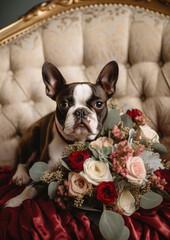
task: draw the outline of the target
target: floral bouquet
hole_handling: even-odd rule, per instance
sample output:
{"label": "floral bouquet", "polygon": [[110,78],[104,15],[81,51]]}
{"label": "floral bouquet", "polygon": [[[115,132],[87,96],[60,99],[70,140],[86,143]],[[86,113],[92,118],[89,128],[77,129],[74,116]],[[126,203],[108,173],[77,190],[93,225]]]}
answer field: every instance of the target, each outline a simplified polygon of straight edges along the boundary
{"label": "floral bouquet", "polygon": [[30,170],[30,175],[33,181],[42,183],[48,186],[48,195],[55,203],[58,208],[63,209],[77,208],[87,212],[87,216],[98,225],[101,233],[106,240],[113,239],[128,239],[129,235],[129,230],[124,224],[123,214],[129,216],[135,212],[140,207],[147,209],[153,208],[159,205],[163,200],[162,196],[169,197],[167,192],[163,189],[166,184],[165,179],[161,179],[157,173],[159,169],[164,169],[164,164],[160,158],[159,154],[167,152],[165,146],[159,143],[159,138],[156,132],[148,126],[148,119],[142,112],[137,109],[126,108],[124,110],[114,109],[110,109],[102,131],[100,135],[95,141],[87,142],[76,142],[66,148],[63,153],[63,158],[59,161],[54,170],[48,170],[48,164],[41,162],[35,163]]}

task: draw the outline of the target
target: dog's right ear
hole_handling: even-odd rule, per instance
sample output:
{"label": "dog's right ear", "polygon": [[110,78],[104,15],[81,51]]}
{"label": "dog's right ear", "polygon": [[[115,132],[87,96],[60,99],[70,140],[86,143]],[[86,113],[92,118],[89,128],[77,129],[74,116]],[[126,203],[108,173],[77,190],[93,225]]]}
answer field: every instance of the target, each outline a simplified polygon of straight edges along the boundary
{"label": "dog's right ear", "polygon": [[63,85],[67,83],[66,82],[64,78],[60,72],[53,64],[46,62],[43,65],[42,70],[42,74],[44,83],[46,87],[46,95],[55,100],[55,98],[58,92]]}

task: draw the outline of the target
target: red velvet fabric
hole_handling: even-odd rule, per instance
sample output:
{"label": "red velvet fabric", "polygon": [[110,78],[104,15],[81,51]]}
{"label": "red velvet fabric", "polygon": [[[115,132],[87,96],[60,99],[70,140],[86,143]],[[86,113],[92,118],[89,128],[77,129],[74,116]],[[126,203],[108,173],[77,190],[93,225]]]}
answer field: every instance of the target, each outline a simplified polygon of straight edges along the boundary
{"label": "red velvet fabric", "polygon": [[[25,200],[21,206],[14,208],[2,208],[0,212],[0,240],[11,240],[15,239],[18,240],[22,239],[27,240],[67,240],[98,240],[103,239],[95,225],[89,222],[88,218],[83,213],[77,212],[73,212],[63,211],[57,212],[53,203],[47,196],[43,196],[35,200]],[[151,210],[145,210],[141,209],[130,217],[124,216],[126,225],[130,230],[130,239],[133,240],[145,239],[147,240],[152,239],[157,240],[170,239],[170,232],[168,224],[168,220],[170,219],[170,204],[168,200],[164,200],[162,204],[156,208]],[[9,167],[0,167],[0,205],[2,206],[6,201],[20,193],[23,189],[12,184],[11,179],[14,173],[13,169]]]}

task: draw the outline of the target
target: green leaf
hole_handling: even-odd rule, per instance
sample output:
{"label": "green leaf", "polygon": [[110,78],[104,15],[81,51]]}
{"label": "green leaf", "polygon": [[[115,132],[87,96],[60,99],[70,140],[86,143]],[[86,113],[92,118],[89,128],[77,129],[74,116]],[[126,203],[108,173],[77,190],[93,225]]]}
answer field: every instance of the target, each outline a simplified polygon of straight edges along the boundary
{"label": "green leaf", "polygon": [[112,150],[112,147],[103,147],[102,149],[102,153],[107,156],[111,154]]}
{"label": "green leaf", "polygon": [[29,174],[32,180],[36,182],[40,181],[40,179],[48,169],[48,164],[47,164],[43,162],[37,162],[30,168],[29,173]]}
{"label": "green leaf", "polygon": [[148,144],[146,140],[145,139],[141,139],[140,138],[139,143],[145,146],[146,147],[148,147]]}
{"label": "green leaf", "polygon": [[130,233],[129,229],[125,226],[124,227],[122,233],[120,236],[119,240],[124,240],[129,238],[130,234]]}
{"label": "green leaf", "polygon": [[114,125],[117,125],[121,120],[119,112],[117,109],[111,109],[110,111],[109,109],[108,115],[106,119],[104,124],[104,128],[105,130],[109,129],[113,129]]}
{"label": "green leaf", "polygon": [[66,161],[61,160],[62,167],[63,165],[67,170],[72,171],[69,166],[64,162]]}
{"label": "green leaf", "polygon": [[122,115],[121,116],[121,120],[123,123],[123,127],[128,127],[129,129],[133,128],[133,123],[131,118],[128,114],[124,114]]}
{"label": "green leaf", "polygon": [[154,192],[148,192],[144,194],[141,198],[140,202],[140,206],[145,209],[151,209],[156,207],[160,205],[163,200],[162,196]]}
{"label": "green leaf", "polygon": [[96,150],[91,147],[89,147],[89,148],[93,155],[96,159],[99,159],[99,155]]}
{"label": "green leaf", "polygon": [[151,147],[153,148],[155,152],[157,152],[161,154],[167,153],[167,149],[166,148],[163,144],[159,143],[155,142],[157,143],[153,143]]}
{"label": "green leaf", "polygon": [[152,188],[153,191],[159,194],[164,198],[170,199],[170,196],[168,192],[166,192],[163,188],[163,190],[156,188]]}
{"label": "green leaf", "polygon": [[98,146],[96,146],[96,149],[99,154],[102,154],[102,149]]}
{"label": "green leaf", "polygon": [[57,194],[57,189],[59,185],[59,183],[57,182],[51,182],[48,187],[48,194],[50,199],[54,199],[54,198]]}
{"label": "green leaf", "polygon": [[93,208],[94,207],[84,206],[78,206],[80,207],[76,207],[76,208],[87,211],[97,212],[101,212],[101,210]]}
{"label": "green leaf", "polygon": [[122,110],[126,111],[126,113],[129,109],[131,112],[133,108],[129,105],[127,104],[125,104]]}
{"label": "green leaf", "polygon": [[105,239],[108,240],[127,240],[129,236],[128,234],[128,230],[126,229],[124,229],[124,220],[122,216],[112,211],[106,210],[104,210],[101,216],[99,223],[99,227],[100,231]]}

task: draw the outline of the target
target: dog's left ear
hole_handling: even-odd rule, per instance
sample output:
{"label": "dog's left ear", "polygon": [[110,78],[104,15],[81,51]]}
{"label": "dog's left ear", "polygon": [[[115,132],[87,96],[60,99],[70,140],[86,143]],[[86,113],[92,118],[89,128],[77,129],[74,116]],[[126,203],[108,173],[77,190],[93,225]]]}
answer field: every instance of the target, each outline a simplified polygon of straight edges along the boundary
{"label": "dog's left ear", "polygon": [[119,70],[117,62],[113,61],[110,62],[104,66],[104,67],[101,71],[97,79],[96,83],[100,85],[104,90],[107,94],[108,98],[109,98],[115,93]]}
{"label": "dog's left ear", "polygon": [[61,88],[62,86],[66,84],[66,82],[64,78],[60,72],[53,64],[46,62],[43,65],[42,70],[42,74],[44,83],[46,87],[46,95],[55,100],[55,98],[57,94]]}

